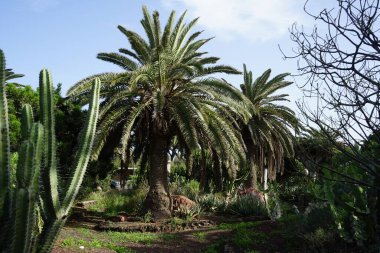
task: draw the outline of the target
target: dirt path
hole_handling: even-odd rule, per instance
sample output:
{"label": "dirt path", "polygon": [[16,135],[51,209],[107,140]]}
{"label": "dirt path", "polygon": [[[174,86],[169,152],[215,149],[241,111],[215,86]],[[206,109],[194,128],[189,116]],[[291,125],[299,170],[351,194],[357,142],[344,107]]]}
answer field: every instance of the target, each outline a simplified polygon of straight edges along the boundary
{"label": "dirt path", "polygon": [[[187,252],[191,253],[202,252],[215,245],[222,239],[229,238],[232,232],[229,230],[203,229],[199,229],[195,231],[184,231],[172,233],[152,234],[154,233],[134,233],[112,232],[101,232],[89,229],[79,228],[65,227],[62,231],[54,249],[52,253],[70,253],[83,252],[106,253],[115,252],[119,253],[134,252],[140,253],[147,252],[163,253],[172,252],[176,253]],[[134,238],[123,238],[122,234],[133,234]]]}

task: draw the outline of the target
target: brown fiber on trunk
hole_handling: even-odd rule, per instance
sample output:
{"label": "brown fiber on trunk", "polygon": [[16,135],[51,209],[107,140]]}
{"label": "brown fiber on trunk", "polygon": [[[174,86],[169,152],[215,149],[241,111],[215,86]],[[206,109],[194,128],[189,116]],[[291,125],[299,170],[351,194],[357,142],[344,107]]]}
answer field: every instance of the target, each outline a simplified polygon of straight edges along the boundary
{"label": "brown fiber on trunk", "polygon": [[218,156],[216,152],[214,150],[213,155],[213,163],[214,175],[215,191],[217,192],[221,192],[223,191],[223,187],[222,170],[221,163]]}
{"label": "brown fiber on trunk", "polygon": [[206,155],[204,150],[202,148],[201,153],[201,160],[200,177],[200,184],[199,189],[200,187],[201,192],[205,192],[207,185],[207,168]]}
{"label": "brown fiber on trunk", "polygon": [[171,201],[169,191],[168,178],[167,165],[168,157],[167,157],[169,142],[167,136],[155,134],[152,139],[150,150],[149,171],[149,180],[150,188],[147,196],[145,200],[145,207],[146,211],[151,211],[153,218],[157,220],[162,219],[171,218]]}
{"label": "brown fiber on trunk", "polygon": [[247,151],[247,157],[246,157],[249,168],[249,173],[246,183],[245,181],[245,186],[246,188],[250,188],[257,189],[257,167],[254,160],[254,146],[250,143],[246,143]]}

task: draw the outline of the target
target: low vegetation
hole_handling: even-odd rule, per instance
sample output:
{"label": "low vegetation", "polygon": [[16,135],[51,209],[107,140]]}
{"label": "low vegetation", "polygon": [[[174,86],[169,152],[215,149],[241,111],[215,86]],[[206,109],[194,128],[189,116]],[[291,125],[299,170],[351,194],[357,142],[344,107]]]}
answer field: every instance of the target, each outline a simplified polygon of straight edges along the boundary
{"label": "low vegetation", "polygon": [[[301,75],[307,77],[305,87],[324,105],[314,111],[302,103],[298,103],[302,118],[288,107],[289,95],[281,93],[292,84],[287,73],[272,76],[270,68],[256,77],[244,64],[242,71],[227,65],[218,65],[219,58],[208,56],[203,49],[210,39],[201,39],[201,32],[192,32],[198,19],[186,23],[185,12],[177,19],[173,10],[161,28],[161,18],[157,10],[152,13],[144,6],[142,20],[143,36],[121,26],[117,27],[128,40],[130,48],[122,48],[116,53],[99,53],[97,58],[121,66],[122,72],[97,74],[83,79],[70,88],[66,99],[60,95],[60,84],[54,90],[50,72],[41,70],[39,90],[9,81],[22,76],[5,67],[5,57],[0,49],[0,242],[0,253],[93,252],[261,252],[380,252],[380,149],[378,35],[380,0],[339,0],[335,9],[312,16],[324,29],[316,29],[309,35],[295,26],[290,31],[292,40],[298,47],[293,57],[299,59]],[[241,85],[229,83],[218,74],[242,75]],[[353,44],[354,51],[344,47],[347,43]]]}

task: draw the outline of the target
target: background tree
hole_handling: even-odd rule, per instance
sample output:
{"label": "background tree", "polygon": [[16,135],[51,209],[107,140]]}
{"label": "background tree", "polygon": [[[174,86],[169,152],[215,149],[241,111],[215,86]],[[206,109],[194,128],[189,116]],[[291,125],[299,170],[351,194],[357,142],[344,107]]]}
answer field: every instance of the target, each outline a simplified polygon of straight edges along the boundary
{"label": "background tree", "polygon": [[141,21],[147,39],[119,25],[119,29],[128,39],[132,49],[120,49],[118,53],[100,53],[97,58],[119,65],[126,72],[101,74],[83,80],[70,89],[68,94],[80,100],[89,93],[89,85],[96,76],[102,80],[101,95],[103,101],[101,106],[99,130],[96,141],[95,156],[100,152],[111,131],[119,129],[121,150],[126,151],[131,138],[138,144],[143,167],[148,163],[150,189],[145,202],[146,209],[151,211],[155,218],[166,218],[170,216],[170,202],[167,167],[168,154],[173,138],[176,136],[183,147],[190,151],[202,146],[212,146],[217,154],[230,164],[237,163],[243,153],[241,137],[237,129],[238,125],[235,118],[247,119],[249,115],[245,99],[240,92],[228,83],[208,76],[215,73],[226,73],[235,74],[240,73],[232,67],[221,65],[214,65],[219,59],[215,57],[205,57],[200,48],[211,39],[197,39],[201,32],[189,33],[198,19],[193,20],[188,24],[184,23],[185,12],[175,23],[175,11],[171,13],[162,32],[158,12],[149,13],[146,7],[142,7],[144,17]]}
{"label": "background tree", "polygon": [[380,55],[379,30],[380,26],[379,13],[379,0],[337,0],[333,9],[329,10],[325,9],[315,14],[308,11],[309,6],[305,5],[305,11],[318,23],[310,33],[295,25],[291,30],[291,39],[296,45],[296,54],[285,57],[298,59],[300,74],[308,78],[303,86],[307,95],[316,97],[318,104],[316,108],[303,102],[299,103],[299,107],[305,117],[305,123],[309,126],[318,128],[341,153],[349,157],[363,172],[370,183],[360,177],[347,173],[343,173],[333,168],[327,168],[340,180],[350,183],[365,186],[367,190],[372,218],[372,226],[375,226],[376,235],[373,239],[378,244],[380,213],[380,167],[379,156],[366,152],[361,152],[361,146],[371,137],[373,142],[379,143],[380,105],[379,87],[380,79]]}
{"label": "background tree", "polygon": [[266,183],[268,172],[269,174],[269,179],[274,180],[278,172],[282,172],[284,167],[284,156],[294,156],[293,143],[293,133],[290,131],[297,128],[298,121],[293,111],[287,107],[278,103],[279,102],[287,101],[287,94],[274,94],[279,90],[288,86],[293,82],[283,80],[290,74],[285,73],[278,75],[271,79],[269,79],[271,72],[270,68],[254,81],[253,80],[251,71],[248,72],[244,64],[244,82],[241,86],[244,95],[250,100],[253,105],[252,116],[248,123],[243,127],[242,134],[247,149],[246,156],[248,167],[250,172],[246,183],[246,187],[250,187],[257,188],[257,176],[261,175],[262,182]]}

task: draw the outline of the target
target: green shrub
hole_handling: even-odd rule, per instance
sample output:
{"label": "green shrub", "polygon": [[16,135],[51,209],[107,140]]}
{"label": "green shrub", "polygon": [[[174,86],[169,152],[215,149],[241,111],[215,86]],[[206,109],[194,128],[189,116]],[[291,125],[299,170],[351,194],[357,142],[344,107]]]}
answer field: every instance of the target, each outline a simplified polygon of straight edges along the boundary
{"label": "green shrub", "polygon": [[180,207],[179,210],[175,211],[174,215],[177,217],[178,217],[185,220],[186,221],[190,222],[195,218],[200,217],[203,212],[202,207],[198,204],[193,205],[195,206],[187,207],[189,206]]}
{"label": "green shrub", "polygon": [[115,190],[111,190],[106,192],[93,192],[89,195],[87,199],[97,201],[89,207],[90,211],[104,212],[105,216],[112,216],[116,215],[120,212],[125,212],[129,214],[137,214],[141,210],[142,204],[147,194],[147,189],[139,189],[131,191],[125,192]]}
{"label": "green shrub", "polygon": [[307,233],[304,234],[303,237],[306,242],[309,246],[310,249],[316,249],[321,248],[326,244],[327,244],[332,241],[334,241],[335,235],[332,231],[323,229],[324,228],[319,228],[315,230],[315,231]]}
{"label": "green shrub", "polygon": [[184,178],[180,177],[178,177],[175,181],[170,184],[171,192],[174,195],[182,195],[188,197],[189,199],[196,200],[200,192],[199,186],[199,182],[195,180],[192,180],[188,181]]}
{"label": "green shrub", "polygon": [[77,199],[82,200],[90,198],[90,195],[95,191],[97,191],[97,187],[100,187],[102,191],[106,192],[111,189],[110,186],[112,180],[110,175],[109,174],[106,178],[102,179],[95,178],[90,176],[86,176],[84,179],[80,189],[78,195]]}
{"label": "green shrub", "polygon": [[209,212],[222,212],[225,210],[226,202],[224,198],[215,196],[216,195],[210,194],[204,194],[206,195],[202,195],[197,198],[196,201],[198,204],[204,211]]}
{"label": "green shrub", "polygon": [[264,204],[260,202],[257,198],[255,198],[250,195],[242,195],[244,196],[240,196],[233,198],[231,202],[227,205],[226,210],[229,213],[238,215],[243,216],[267,216],[268,214],[267,210]]}
{"label": "green shrub", "polygon": [[303,215],[304,217],[304,228],[308,231],[314,232],[318,229],[324,229],[329,230],[334,228],[335,226],[335,220],[334,215],[328,203],[310,203],[308,207],[306,209]]}

